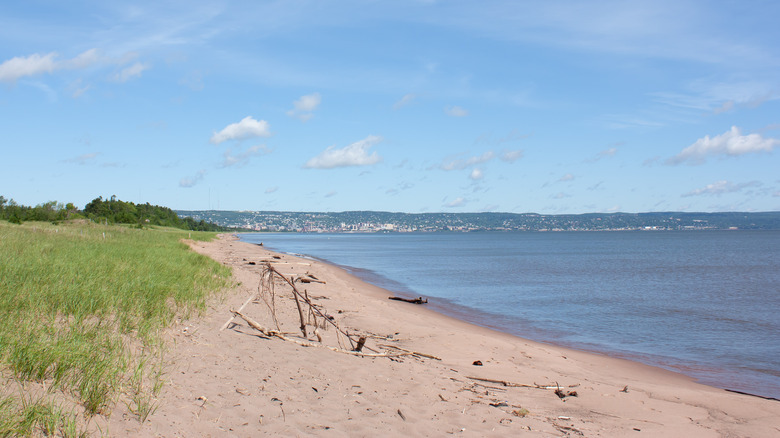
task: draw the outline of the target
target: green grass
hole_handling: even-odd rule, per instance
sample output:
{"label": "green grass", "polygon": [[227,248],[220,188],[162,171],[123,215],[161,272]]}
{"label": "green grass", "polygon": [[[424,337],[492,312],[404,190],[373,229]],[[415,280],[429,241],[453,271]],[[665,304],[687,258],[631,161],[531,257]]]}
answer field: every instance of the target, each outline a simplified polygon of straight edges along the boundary
{"label": "green grass", "polygon": [[[145,229],[90,224],[67,224],[29,223],[15,225],[0,221],[0,371],[5,370],[20,382],[30,381],[43,383],[50,394],[60,391],[77,399],[86,415],[107,414],[121,398],[142,421],[152,412],[162,377],[161,361],[164,344],[159,333],[176,318],[204,309],[208,296],[228,285],[229,269],[190,250],[180,239],[208,240],[215,234],[167,229]],[[9,406],[19,406],[18,402],[0,400],[0,436],[16,435]],[[36,415],[53,418],[58,409],[41,408]],[[46,422],[31,422],[19,416],[19,421],[41,428]],[[31,406],[52,406],[42,401]]]}

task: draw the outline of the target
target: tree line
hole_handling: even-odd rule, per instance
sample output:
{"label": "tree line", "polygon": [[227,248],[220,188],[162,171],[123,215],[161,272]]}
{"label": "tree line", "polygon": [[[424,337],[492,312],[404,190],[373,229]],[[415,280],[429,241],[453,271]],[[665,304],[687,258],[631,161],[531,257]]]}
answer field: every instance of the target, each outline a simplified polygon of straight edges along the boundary
{"label": "tree line", "polygon": [[119,200],[114,196],[104,200],[102,196],[92,200],[82,209],[77,208],[73,203],[64,204],[56,201],[51,201],[34,206],[21,205],[0,195],[0,220],[5,220],[17,224],[27,221],[35,221],[58,222],[70,220],[84,219],[107,224],[133,224],[141,227],[149,225],[171,227],[196,231],[226,231],[231,229],[201,220],[197,221],[191,217],[180,218],[171,208],[148,204],[137,204]]}

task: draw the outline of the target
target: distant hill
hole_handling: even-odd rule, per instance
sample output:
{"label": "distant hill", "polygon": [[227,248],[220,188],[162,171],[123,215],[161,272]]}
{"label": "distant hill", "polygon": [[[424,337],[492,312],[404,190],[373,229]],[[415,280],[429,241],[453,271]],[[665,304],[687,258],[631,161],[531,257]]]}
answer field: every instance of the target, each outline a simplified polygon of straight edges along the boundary
{"label": "distant hill", "polygon": [[401,213],[372,211],[324,212],[238,211],[224,211],[212,210],[200,211],[178,210],[177,214],[182,217],[190,217],[226,227],[244,228],[261,231],[306,232],[377,232],[494,231],[601,231],[624,230],[725,230],[729,229],[780,230],[780,212],[761,212],[757,213],[737,212],[706,213],[666,212],[638,213],[592,213],[572,215],[545,215],[533,213]]}

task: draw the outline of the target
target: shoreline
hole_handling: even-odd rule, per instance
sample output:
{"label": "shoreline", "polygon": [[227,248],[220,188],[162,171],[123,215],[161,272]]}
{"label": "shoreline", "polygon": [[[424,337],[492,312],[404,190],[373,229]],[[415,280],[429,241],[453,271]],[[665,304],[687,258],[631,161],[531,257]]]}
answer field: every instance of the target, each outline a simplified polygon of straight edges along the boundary
{"label": "shoreline", "polygon": [[[457,434],[468,436],[501,436],[524,433],[546,436],[627,436],[643,432],[652,436],[767,436],[780,433],[780,403],[699,384],[682,374],[632,361],[540,343],[479,326],[415,305],[386,299],[389,293],[333,265],[274,252],[224,235],[217,241],[190,243],[193,249],[233,268],[236,287],[214,303],[205,315],[174,325],[170,334],[174,342],[165,386],[156,412],[142,425],[132,420],[122,420],[121,406],[111,419],[110,434],[120,436],[202,436],[228,433],[237,436],[275,435],[356,436],[399,434],[414,436]],[[277,339],[261,339],[243,322],[220,332],[230,312],[257,291],[262,260],[275,260],[289,273],[312,273],[326,284],[305,284],[309,294],[343,327],[351,332],[370,334],[366,346],[379,351],[384,343],[434,356],[441,360],[417,356],[363,358],[314,347],[304,347]],[[263,324],[272,324],[264,313],[264,303],[250,303],[245,311]],[[548,385],[576,395],[559,398]]]}
{"label": "shoreline", "polygon": [[[545,338],[555,338],[547,331],[529,326],[530,335],[519,330],[513,332],[500,324],[491,324],[486,321],[498,315],[461,305],[444,298],[438,298],[425,304],[429,309],[439,314],[481,327],[512,336],[546,345],[594,354],[612,358],[630,361],[680,374],[698,383],[727,391],[780,402],[780,398],[754,393],[744,389],[740,389],[738,385],[732,386],[725,384],[718,385],[715,381],[717,375],[728,376],[728,369],[715,367],[705,368],[706,363],[688,361],[674,357],[657,354],[622,351],[598,345],[573,342],[567,343]],[[281,254],[313,260],[334,266],[370,284],[389,291],[388,286],[395,285],[400,286],[399,290],[392,290],[396,295],[412,299],[417,298],[418,294],[410,290],[403,284],[368,269],[355,266],[343,265],[312,255],[287,252],[279,248],[261,246]],[[713,378],[698,377],[687,371],[692,369],[703,370],[708,374]],[[257,243],[242,241],[240,235],[235,236],[242,242],[257,246]]]}

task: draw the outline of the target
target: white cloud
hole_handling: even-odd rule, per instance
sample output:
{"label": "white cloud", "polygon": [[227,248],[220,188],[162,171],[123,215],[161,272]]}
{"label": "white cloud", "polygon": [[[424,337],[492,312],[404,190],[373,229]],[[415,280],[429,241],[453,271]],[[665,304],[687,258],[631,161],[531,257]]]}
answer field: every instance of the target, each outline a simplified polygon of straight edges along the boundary
{"label": "white cloud", "polygon": [[521,158],[522,158],[524,153],[523,150],[516,150],[512,151],[506,150],[501,153],[500,160],[507,162],[512,163]]}
{"label": "white cloud", "polygon": [[86,51],[69,60],[61,62],[63,68],[77,69],[81,69],[86,68],[100,61],[101,61],[102,57],[98,49],[93,48]]}
{"label": "white cloud", "polygon": [[491,160],[495,157],[495,153],[492,151],[488,151],[479,156],[474,156],[467,159],[466,160],[458,159],[445,162],[440,165],[441,169],[446,171],[457,170],[461,170],[473,165],[480,164]]}
{"label": "white cloud", "polygon": [[22,77],[35,75],[43,73],[52,73],[57,67],[55,60],[57,54],[53,52],[45,55],[35,54],[25,57],[15,57],[0,64],[0,81],[12,82]]}
{"label": "white cloud", "polygon": [[[138,56],[134,53],[129,53],[120,58],[113,58],[103,55],[99,49],[91,48],[70,59],[59,60],[56,51],[44,55],[34,54],[24,57],[15,57],[0,64],[0,81],[12,82],[23,77],[33,76],[45,73],[51,74],[59,70],[82,70],[100,63],[112,65],[125,65]],[[110,81],[123,82],[140,76],[142,72],[150,68],[148,64],[136,62],[109,77]],[[75,93],[77,97],[82,93]]]}
{"label": "white cloud", "polygon": [[702,188],[695,189],[680,196],[685,197],[707,195],[712,195],[719,196],[723,194],[738,192],[746,188],[755,187],[762,185],[759,181],[754,181],[736,184],[726,180],[722,180],[708,185]]}
{"label": "white cloud", "polygon": [[464,117],[468,115],[469,113],[467,110],[459,106],[448,106],[444,108],[445,113],[450,116],[455,117]]}
{"label": "white cloud", "polygon": [[398,101],[393,105],[393,110],[397,110],[401,108],[410,104],[417,96],[414,94],[409,93],[405,95]]}
{"label": "white cloud", "polygon": [[677,155],[666,160],[666,163],[674,165],[686,162],[692,165],[696,165],[704,163],[708,157],[721,155],[730,156],[737,156],[750,153],[763,152],[771,152],[776,145],[780,144],[780,140],[769,138],[765,138],[758,134],[741,135],[740,129],[734,126],[723,134],[714,137],[706,136],[698,140],[690,146],[684,149]]}
{"label": "white cloud", "polygon": [[38,54],[34,54],[24,57],[15,57],[0,64],[0,81],[13,82],[20,78],[46,73],[50,74],[57,70],[74,69],[84,69],[100,61],[101,57],[97,49],[91,49],[82,53],[71,59],[57,61],[58,53],[52,52],[44,55]]}
{"label": "white cloud", "polygon": [[330,191],[324,195],[325,198],[329,198],[334,196],[338,194],[337,193],[336,191]]}
{"label": "white cloud", "polygon": [[563,182],[570,181],[575,179],[574,175],[567,173],[560,178],[559,177],[558,182]]}
{"label": "white cloud", "polygon": [[562,199],[571,197],[572,196],[563,192],[560,192],[550,197],[554,198],[552,199]]}
{"label": "white cloud", "polygon": [[269,123],[264,120],[257,121],[249,115],[237,123],[233,123],[227,126],[219,132],[215,132],[209,141],[213,144],[219,144],[225,141],[232,140],[240,140],[255,137],[270,137]]}
{"label": "white cloud", "polygon": [[264,193],[267,194],[271,194],[277,192],[279,188],[278,186],[274,186],[266,189]]}
{"label": "white cloud", "polygon": [[311,94],[302,96],[297,100],[293,102],[294,109],[287,111],[287,116],[296,117],[305,122],[313,117],[313,111],[321,104],[321,97],[320,93],[316,92]]}
{"label": "white cloud", "polygon": [[452,201],[448,203],[445,203],[444,206],[448,208],[453,208],[463,206],[467,202],[464,198],[460,197],[458,197]]}
{"label": "white cloud", "polygon": [[483,179],[484,175],[483,171],[480,169],[476,168],[474,169],[473,169],[469,176],[470,179],[475,181]]}
{"label": "white cloud", "polygon": [[240,153],[234,155],[230,149],[225,152],[223,162],[218,166],[223,168],[232,166],[241,167],[249,163],[251,157],[267,154],[271,152],[263,145],[255,145]]}
{"label": "white cloud", "polygon": [[179,183],[179,186],[185,188],[189,188],[194,186],[205,178],[206,170],[201,169],[194,176],[182,178]]}
{"label": "white cloud", "polygon": [[305,168],[330,169],[340,167],[372,165],[378,163],[383,159],[375,152],[369,154],[369,148],[374,145],[382,141],[382,137],[370,135],[364,139],[351,144],[341,149],[337,149],[333,146],[329,147],[319,155],[307,161],[304,166]]}
{"label": "white cloud", "polygon": [[137,62],[132,65],[123,69],[119,72],[112,76],[112,80],[123,83],[133,78],[141,76],[142,72],[150,68],[150,66],[141,62]]}

